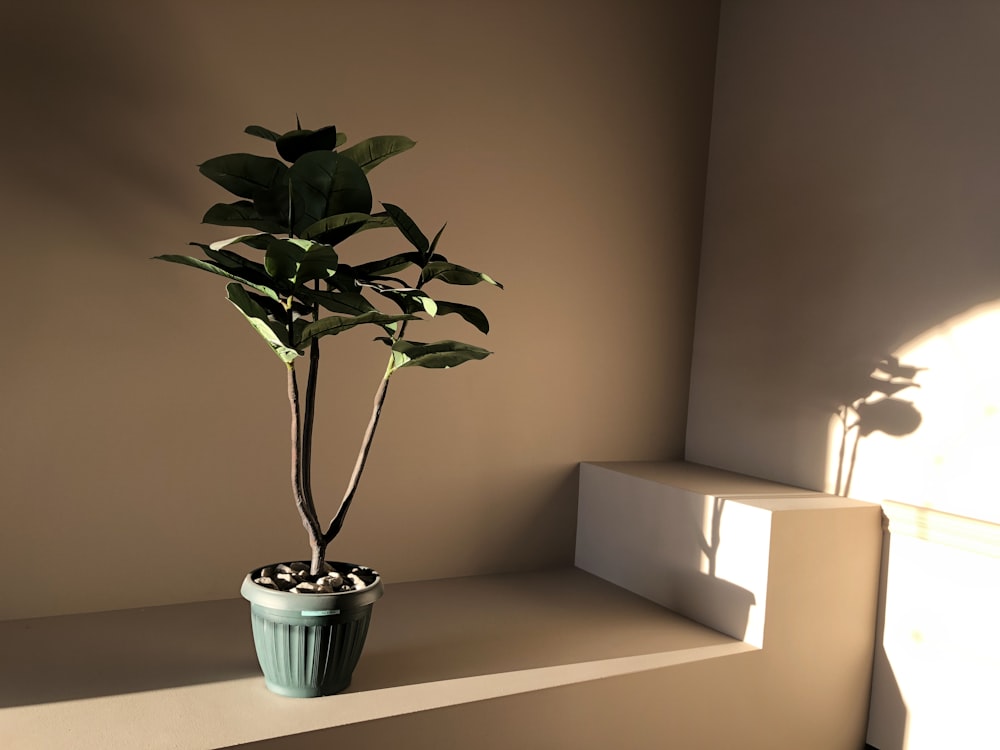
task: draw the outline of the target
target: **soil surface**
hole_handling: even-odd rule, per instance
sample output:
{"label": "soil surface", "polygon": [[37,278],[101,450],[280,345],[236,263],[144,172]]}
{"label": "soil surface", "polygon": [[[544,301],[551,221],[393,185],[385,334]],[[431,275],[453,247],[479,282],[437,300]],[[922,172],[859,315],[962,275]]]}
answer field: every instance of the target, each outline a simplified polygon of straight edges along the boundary
{"label": "soil surface", "polygon": [[310,574],[310,564],[298,561],[265,566],[252,572],[251,577],[254,583],[267,588],[295,593],[315,593],[320,594],[343,593],[361,590],[374,584],[379,577],[377,572],[369,568],[345,563],[331,562],[323,562],[323,571],[316,575]]}

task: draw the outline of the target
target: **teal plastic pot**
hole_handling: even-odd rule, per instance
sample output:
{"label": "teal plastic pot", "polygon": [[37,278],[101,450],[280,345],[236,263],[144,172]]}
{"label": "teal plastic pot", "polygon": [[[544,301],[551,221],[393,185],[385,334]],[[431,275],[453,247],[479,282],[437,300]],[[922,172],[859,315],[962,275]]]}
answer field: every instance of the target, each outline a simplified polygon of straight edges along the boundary
{"label": "teal plastic pot", "polygon": [[260,569],[249,573],[241,585],[241,595],[250,602],[254,643],[267,688],[273,692],[284,696],[305,698],[336,694],[347,688],[364,646],[374,604],[383,594],[382,582],[377,573],[361,566],[332,562],[335,569],[348,572],[359,567],[363,578],[374,576],[374,583],[361,590],[327,594],[308,594],[279,591],[258,585],[252,581]]}

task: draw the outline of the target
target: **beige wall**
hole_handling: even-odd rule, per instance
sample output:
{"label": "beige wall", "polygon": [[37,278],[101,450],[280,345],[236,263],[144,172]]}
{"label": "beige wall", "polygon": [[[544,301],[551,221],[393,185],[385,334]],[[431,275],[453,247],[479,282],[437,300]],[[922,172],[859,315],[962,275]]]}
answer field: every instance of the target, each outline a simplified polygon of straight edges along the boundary
{"label": "beige wall", "polygon": [[[995,545],[958,554],[966,563],[960,577],[927,574],[946,553],[937,547],[935,526],[954,524],[954,514],[993,522],[949,537],[946,543],[962,548],[979,535],[995,539],[1000,528],[996,457],[1000,444],[1000,364],[996,352],[1000,314],[1000,194],[999,5],[985,2],[764,2],[723,2],[686,451],[687,459],[805,487],[916,506],[920,522],[911,540],[894,531],[882,649],[877,655],[876,692],[869,741],[880,749],[939,747],[938,737],[975,736],[990,718],[976,708],[991,686],[953,675],[974,675],[994,643],[971,625],[981,614],[955,603],[995,588]],[[875,366],[891,355],[917,370],[891,383]],[[847,441],[837,416],[840,409],[849,417]],[[961,718],[939,707],[965,705]],[[942,599],[934,591],[962,592]]]}
{"label": "beige wall", "polygon": [[[105,1],[7,9],[3,32],[0,200],[6,222],[0,325],[4,339],[0,471],[3,488],[0,565],[6,572],[0,619],[234,596],[245,570],[256,564],[305,555],[306,545],[287,484],[287,418],[282,367],[223,298],[223,283],[147,259],[228,234],[198,222],[205,207],[225,197],[194,168],[209,156],[258,146],[241,128],[250,123],[290,129],[297,111],[307,127],[333,122],[352,137],[399,132],[418,140],[418,148],[373,173],[376,196],[402,205],[431,232],[447,220],[442,251],[505,282],[508,291],[461,290],[453,298],[483,303],[495,327],[485,342],[497,355],[451,372],[402,372],[394,384],[357,505],[330,556],[367,562],[395,581],[570,563],[573,555],[576,463],[582,459],[663,459],[682,455],[717,18],[714,2],[458,2],[132,3]],[[382,353],[360,333],[329,349],[318,431],[317,493],[328,514],[350,469],[380,370]],[[449,322],[427,337],[467,335]],[[348,357],[362,361],[359,374],[346,368]]]}

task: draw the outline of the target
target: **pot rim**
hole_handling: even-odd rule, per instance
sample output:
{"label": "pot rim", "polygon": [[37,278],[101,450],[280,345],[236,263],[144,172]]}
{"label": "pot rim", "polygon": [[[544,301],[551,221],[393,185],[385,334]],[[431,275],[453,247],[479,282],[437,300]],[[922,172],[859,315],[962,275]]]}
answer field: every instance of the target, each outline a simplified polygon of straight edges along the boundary
{"label": "pot rim", "polygon": [[300,612],[305,615],[335,614],[342,610],[357,610],[371,605],[383,595],[383,586],[381,577],[376,571],[361,565],[336,561],[329,561],[330,565],[337,567],[358,568],[375,575],[376,579],[373,583],[360,590],[328,593],[302,593],[272,589],[256,584],[253,580],[253,575],[266,566],[259,566],[246,575],[241,585],[240,595],[254,605],[276,610]]}

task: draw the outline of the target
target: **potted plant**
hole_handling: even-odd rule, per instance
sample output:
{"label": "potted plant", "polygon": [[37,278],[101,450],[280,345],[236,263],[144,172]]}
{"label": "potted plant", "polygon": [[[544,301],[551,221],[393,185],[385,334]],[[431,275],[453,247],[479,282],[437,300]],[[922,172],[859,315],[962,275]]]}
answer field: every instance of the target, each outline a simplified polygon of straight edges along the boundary
{"label": "potted plant", "polygon": [[[310,559],[261,566],[247,574],[240,591],[249,601],[256,649],[268,688],[279,694],[302,697],[334,694],[346,688],[366,637],[372,606],[382,593],[382,579],[369,567],[326,560],[327,548],[340,531],[357,492],[392,376],[408,367],[447,368],[489,356],[487,349],[453,340],[422,342],[405,337],[409,322],[455,313],[484,334],[490,329],[486,316],[475,306],[433,299],[424,289],[429,283],[501,285],[485,274],[454,263],[437,251],[443,228],[430,241],[401,207],[386,202],[376,213],[367,174],[384,161],[416,144],[403,136],[377,136],[342,149],[347,138],[333,126],[304,130],[296,117],[296,129],[281,134],[259,126],[246,127],[245,133],[274,143],[279,158],[234,152],[201,163],[200,172],[239,200],[215,204],[204,214],[203,223],[253,230],[210,244],[193,243],[205,256],[161,255],[158,259],[199,269],[227,279],[227,298],[259,334],[286,368],[291,424],[291,477],[294,501],[309,540]],[[311,473],[321,342],[352,329],[377,328],[376,343],[386,347],[387,363],[376,391],[371,416],[344,494],[330,521],[324,526],[313,498]],[[394,228],[410,248],[376,260],[343,262],[343,243],[362,231]],[[300,390],[297,366],[308,361],[304,392]]]}

